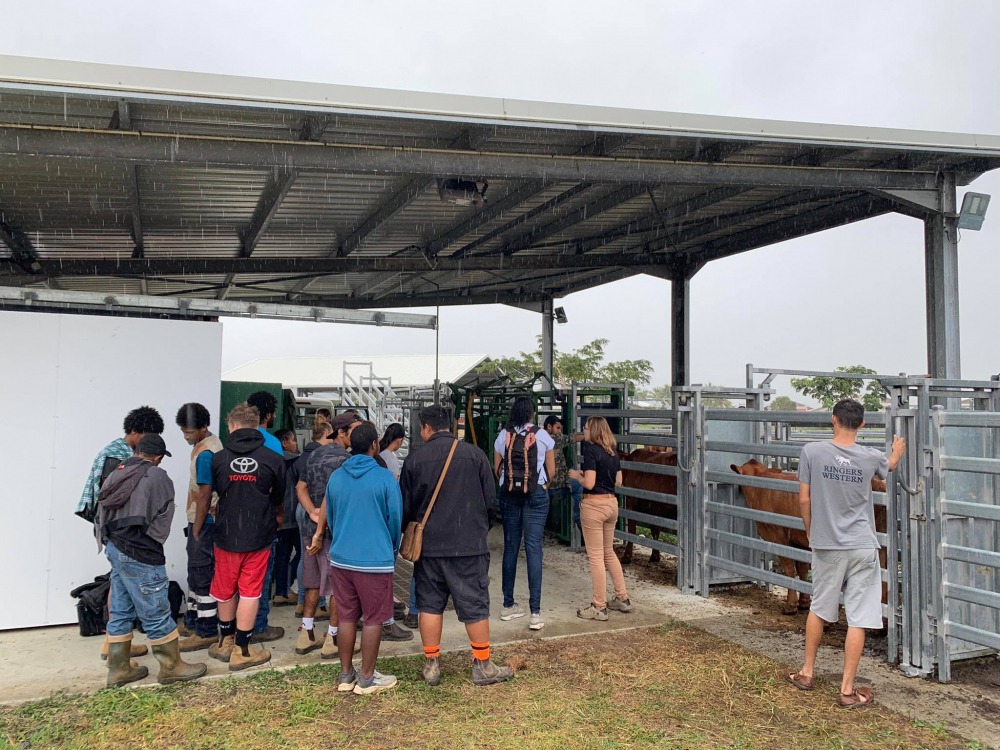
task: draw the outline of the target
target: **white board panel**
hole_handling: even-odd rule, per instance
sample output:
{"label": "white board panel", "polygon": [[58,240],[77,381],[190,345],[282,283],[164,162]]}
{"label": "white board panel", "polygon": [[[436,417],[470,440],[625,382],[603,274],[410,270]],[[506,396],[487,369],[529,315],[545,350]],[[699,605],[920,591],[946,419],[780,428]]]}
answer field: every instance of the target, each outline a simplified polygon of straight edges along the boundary
{"label": "white board panel", "polygon": [[36,313],[2,312],[0,316],[0,352],[5,353],[0,382],[11,397],[0,402],[0,424],[13,425],[32,423],[52,425],[38,441],[19,441],[9,428],[2,431],[0,455],[14,469],[3,474],[23,478],[9,491],[6,482],[0,489],[0,504],[7,518],[15,517],[25,497],[39,497],[35,476],[48,476],[46,525],[31,528],[5,522],[0,529],[0,550],[10,557],[9,569],[22,571],[18,591],[44,591],[44,605],[0,609],[0,629],[75,622],[75,603],[68,591],[111,568],[98,550],[89,524],[73,514],[93,459],[106,444],[123,434],[123,417],[131,409],[144,404],[159,409],[165,424],[164,438],[173,457],[164,459],[163,466],[174,481],[178,505],[171,535],[166,544],[167,571],[170,578],[186,586],[186,554],[183,534],[190,451],[173,419],[180,404],[197,400],[210,410],[216,432],[219,406],[222,326],[215,323]]}

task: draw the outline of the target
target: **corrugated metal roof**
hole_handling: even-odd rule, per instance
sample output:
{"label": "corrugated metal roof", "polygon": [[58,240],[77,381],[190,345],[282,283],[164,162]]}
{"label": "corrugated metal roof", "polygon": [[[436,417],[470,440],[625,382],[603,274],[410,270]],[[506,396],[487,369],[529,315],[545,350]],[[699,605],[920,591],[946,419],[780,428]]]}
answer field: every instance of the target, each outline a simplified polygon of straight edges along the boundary
{"label": "corrugated metal roof", "polygon": [[[394,388],[432,387],[435,379],[435,355],[353,355],[340,357],[263,358],[254,360],[224,373],[222,379],[246,382],[277,382],[288,388],[304,388],[319,390],[340,388],[343,383],[344,365],[350,363],[347,371],[350,377],[368,376],[371,371],[377,378],[388,379]],[[441,382],[458,382],[490,358],[485,354],[441,354],[439,360],[439,377]]]}
{"label": "corrugated metal roof", "polygon": [[[644,271],[662,274],[677,259],[710,259],[900,208],[879,188],[899,183],[935,188],[940,172],[953,172],[964,182],[1000,164],[1000,137],[792,123],[402,92],[38,60],[0,56],[0,259],[0,284],[54,283],[67,290],[131,290],[145,276],[148,293],[276,301],[319,306],[384,307],[493,301],[529,302]],[[489,183],[484,205],[464,207],[441,201],[435,180],[450,177]],[[305,272],[296,265],[311,259],[326,264]],[[218,260],[208,273],[192,261]],[[404,268],[390,265],[397,259],[417,262]]]}

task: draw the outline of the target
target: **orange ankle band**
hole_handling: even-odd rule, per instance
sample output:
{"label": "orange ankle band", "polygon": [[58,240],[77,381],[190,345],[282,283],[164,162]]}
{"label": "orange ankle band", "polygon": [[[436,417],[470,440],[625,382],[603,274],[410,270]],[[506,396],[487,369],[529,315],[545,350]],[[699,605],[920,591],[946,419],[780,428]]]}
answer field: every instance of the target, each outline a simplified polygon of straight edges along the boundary
{"label": "orange ankle band", "polygon": [[423,650],[426,658],[439,658],[440,654],[440,645],[436,646],[430,647],[425,646]]}
{"label": "orange ankle band", "polygon": [[490,659],[490,646],[489,642],[480,644],[474,643],[469,644],[472,646],[473,658],[483,661]]}

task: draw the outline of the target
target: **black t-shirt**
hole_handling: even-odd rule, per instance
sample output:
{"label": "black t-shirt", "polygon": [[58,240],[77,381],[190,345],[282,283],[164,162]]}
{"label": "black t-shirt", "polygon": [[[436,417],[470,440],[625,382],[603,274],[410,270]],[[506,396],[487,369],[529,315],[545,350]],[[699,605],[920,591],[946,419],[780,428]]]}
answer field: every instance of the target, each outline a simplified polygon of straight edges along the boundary
{"label": "black t-shirt", "polygon": [[165,565],[164,546],[146,534],[140,526],[131,525],[108,533],[108,538],[120,552],[142,564],[151,565]]}
{"label": "black t-shirt", "polygon": [[584,446],[582,468],[584,472],[589,471],[596,471],[596,481],[594,487],[586,492],[593,495],[606,495],[615,494],[616,478],[617,474],[620,469],[620,462],[617,455],[610,455],[602,446],[587,442]]}

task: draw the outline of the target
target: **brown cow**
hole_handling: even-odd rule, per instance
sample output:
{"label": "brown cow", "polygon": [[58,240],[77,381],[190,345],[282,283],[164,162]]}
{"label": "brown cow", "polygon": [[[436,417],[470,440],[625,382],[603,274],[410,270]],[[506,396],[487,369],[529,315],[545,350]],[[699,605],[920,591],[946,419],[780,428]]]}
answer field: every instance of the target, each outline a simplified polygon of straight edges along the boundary
{"label": "brown cow", "polygon": [[[677,483],[675,476],[656,474],[628,469],[623,469],[623,486],[665,494],[676,495]],[[676,454],[669,449],[651,449],[644,448],[635,450],[628,454],[619,452],[620,460],[671,466],[676,466],[677,461]],[[676,506],[641,498],[625,496],[625,509],[665,518],[676,520],[677,514]],[[626,565],[632,562],[633,542],[626,542],[620,561]],[[637,523],[634,519],[626,519],[627,532],[635,535]],[[659,562],[661,557],[660,551],[653,548],[650,558],[651,563]],[[650,526],[652,538],[658,540],[661,531],[666,530],[659,527]]]}
{"label": "brown cow", "polygon": [[[784,492],[776,490],[747,487],[741,487],[747,506],[753,509],[801,518],[797,492]],[[810,549],[805,532],[762,522],[756,522],[757,533],[764,541],[805,550]],[[731,465],[732,471],[745,476],[755,476],[763,478],[799,481],[796,474],[766,467],[754,459],[741,466]],[[793,578],[797,577],[806,583],[809,579],[811,564],[779,556],[779,561],[786,576]],[[789,589],[782,613],[788,615],[794,615],[801,611],[808,611],[810,604],[810,596]],[[886,530],[886,507],[875,506],[876,530],[883,534]],[[871,487],[878,492],[886,492],[886,482],[874,476]],[[886,567],[886,551],[880,547],[879,554],[882,569]],[[883,603],[887,601],[886,587],[883,583]]]}

